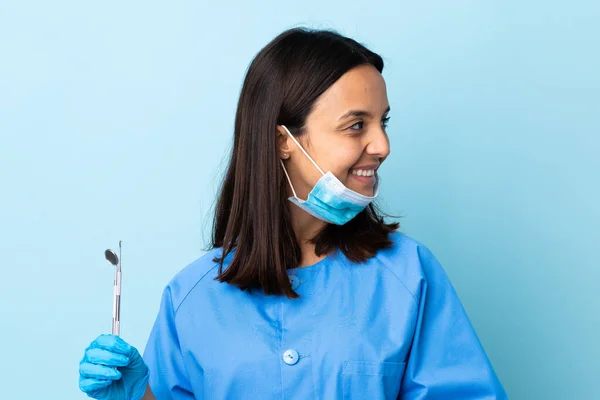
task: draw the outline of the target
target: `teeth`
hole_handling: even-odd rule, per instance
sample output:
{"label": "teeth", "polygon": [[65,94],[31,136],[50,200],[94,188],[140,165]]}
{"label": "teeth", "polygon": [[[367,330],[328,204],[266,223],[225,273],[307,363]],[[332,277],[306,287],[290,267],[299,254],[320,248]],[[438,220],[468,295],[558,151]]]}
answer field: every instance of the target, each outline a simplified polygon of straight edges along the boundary
{"label": "teeth", "polygon": [[352,170],[352,174],[354,175],[361,176],[369,177],[374,175],[375,174],[375,170]]}

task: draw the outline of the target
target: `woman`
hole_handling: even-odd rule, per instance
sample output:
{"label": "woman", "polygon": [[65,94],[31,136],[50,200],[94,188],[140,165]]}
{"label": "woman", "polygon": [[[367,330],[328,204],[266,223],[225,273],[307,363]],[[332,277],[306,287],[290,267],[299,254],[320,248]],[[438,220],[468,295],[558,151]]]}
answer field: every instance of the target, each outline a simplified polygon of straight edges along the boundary
{"label": "woman", "polygon": [[387,224],[372,203],[379,191],[378,168],[391,152],[386,131],[389,109],[381,57],[352,40],[329,31],[293,29],[280,34],[258,54],[250,66],[242,88],[236,116],[233,150],[216,208],[211,251],[178,273],[167,286],[142,360],[137,350],[118,337],[101,334],[86,351],[80,366],[80,388],[92,398],[125,400],[156,399],[473,399],[506,397],[460,302],[441,266],[427,247],[396,231],[398,224]]}

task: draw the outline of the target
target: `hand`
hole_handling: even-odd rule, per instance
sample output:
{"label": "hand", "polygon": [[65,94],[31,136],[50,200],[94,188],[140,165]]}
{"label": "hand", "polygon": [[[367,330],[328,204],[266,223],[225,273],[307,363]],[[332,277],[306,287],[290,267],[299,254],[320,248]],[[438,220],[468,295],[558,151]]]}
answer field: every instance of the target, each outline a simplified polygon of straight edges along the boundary
{"label": "hand", "polygon": [[79,388],[91,398],[102,400],[139,400],[143,397],[149,377],[149,370],[137,349],[130,345],[118,336],[104,334],[95,339],[85,351],[79,367]]}

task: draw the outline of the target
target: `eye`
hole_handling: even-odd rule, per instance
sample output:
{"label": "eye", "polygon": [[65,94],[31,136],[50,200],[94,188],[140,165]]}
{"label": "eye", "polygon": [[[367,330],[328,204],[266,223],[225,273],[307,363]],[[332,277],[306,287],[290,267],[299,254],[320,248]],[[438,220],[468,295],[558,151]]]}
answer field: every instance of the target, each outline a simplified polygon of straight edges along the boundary
{"label": "eye", "polygon": [[383,117],[381,124],[384,129],[386,129],[387,128],[389,123],[390,117],[385,117],[384,119]]}
{"label": "eye", "polygon": [[357,122],[348,128],[348,129],[358,131],[362,130],[364,126],[364,122],[362,121],[358,121],[360,122]]}

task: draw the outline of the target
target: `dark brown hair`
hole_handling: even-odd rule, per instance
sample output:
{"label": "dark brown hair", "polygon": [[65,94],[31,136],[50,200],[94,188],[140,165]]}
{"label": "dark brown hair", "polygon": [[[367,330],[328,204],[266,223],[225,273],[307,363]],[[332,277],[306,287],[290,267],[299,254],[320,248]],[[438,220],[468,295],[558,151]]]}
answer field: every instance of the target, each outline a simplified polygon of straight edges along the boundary
{"label": "dark brown hair", "polygon": [[[381,57],[355,41],[333,31],[295,28],[283,32],[259,52],[250,65],[243,84],[236,113],[232,153],[216,205],[213,227],[212,248],[222,247],[222,255],[214,260],[220,263],[218,280],[236,285],[243,290],[261,288],[265,294],[285,295],[292,299],[298,297],[291,287],[286,270],[298,266],[302,255],[292,227],[287,196],[287,184],[279,160],[279,147],[276,135],[277,125],[283,124],[296,136],[301,135],[306,120],[319,96],[349,70],[359,65],[370,64],[382,73],[384,63]],[[352,262],[364,262],[379,250],[391,245],[387,235],[399,227],[398,223],[386,224],[373,203],[344,226],[329,224],[313,238],[316,255],[327,254],[336,247]],[[223,261],[233,251],[233,259],[223,271]]]}

